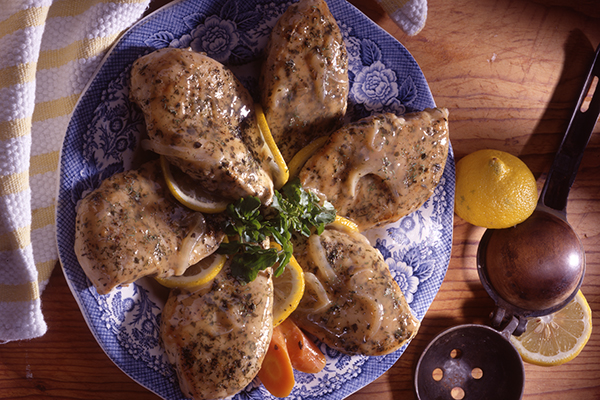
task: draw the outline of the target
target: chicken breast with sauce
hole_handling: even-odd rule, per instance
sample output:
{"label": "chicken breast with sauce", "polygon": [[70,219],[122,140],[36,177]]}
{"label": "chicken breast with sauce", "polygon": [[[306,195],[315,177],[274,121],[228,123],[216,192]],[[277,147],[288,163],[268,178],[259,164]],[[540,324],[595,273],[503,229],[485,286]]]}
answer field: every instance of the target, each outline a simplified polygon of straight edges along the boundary
{"label": "chicken breast with sauce", "polygon": [[398,349],[415,335],[420,323],[413,315],[396,281],[392,278],[389,268],[379,251],[371,246],[367,239],[361,234],[345,232],[327,228],[320,236],[312,235],[304,243],[295,246],[294,254],[305,273],[305,293],[297,309],[290,316],[299,326],[315,336],[329,346],[346,354],[379,355],[388,354]]}
{"label": "chicken breast with sauce", "polygon": [[272,325],[273,287],[271,269],[259,273],[255,280],[247,284],[241,284],[229,274],[227,265],[212,282],[195,289],[172,290],[162,312],[161,327],[161,337],[169,360],[174,365],[178,375],[180,387],[184,395],[199,400],[224,398],[235,394],[247,386],[258,373],[270,342],[272,333]]}
{"label": "chicken breast with sauce", "polygon": [[443,173],[449,149],[448,113],[444,107],[399,116],[389,113],[373,115],[344,126],[332,134],[324,146],[307,161],[299,175],[304,188],[314,191],[331,202],[339,214],[347,217],[357,223],[361,231],[395,221],[417,209],[431,196]]}
{"label": "chicken breast with sauce", "polygon": [[170,162],[198,181],[204,190],[227,199],[236,199],[251,195],[259,197],[265,203],[269,203],[273,194],[273,184],[270,173],[270,164],[272,156],[261,135],[257,124],[253,100],[248,92],[229,69],[204,54],[178,48],[164,48],[137,59],[131,70],[130,99],[143,110],[149,136],[148,147],[157,153],[165,155]]}
{"label": "chicken breast with sauce", "polygon": [[158,161],[153,161],[143,165],[138,169],[116,174],[102,182],[100,186],[81,200],[77,210],[74,248],[77,258],[85,273],[100,294],[106,294],[115,287],[131,283],[144,276],[152,275],[163,277],[182,274],[187,268],[215,251],[225,235],[219,231],[217,223],[200,213],[192,211],[183,206],[170,195]]}
{"label": "chicken breast with sauce", "polygon": [[321,0],[301,0],[297,3],[292,4],[280,18],[271,32],[265,53],[260,80],[261,94],[261,101],[270,130],[285,160],[289,162],[296,152],[316,138],[327,135],[340,126],[347,107],[347,100],[349,88],[348,71],[348,56],[341,32],[325,1]]}

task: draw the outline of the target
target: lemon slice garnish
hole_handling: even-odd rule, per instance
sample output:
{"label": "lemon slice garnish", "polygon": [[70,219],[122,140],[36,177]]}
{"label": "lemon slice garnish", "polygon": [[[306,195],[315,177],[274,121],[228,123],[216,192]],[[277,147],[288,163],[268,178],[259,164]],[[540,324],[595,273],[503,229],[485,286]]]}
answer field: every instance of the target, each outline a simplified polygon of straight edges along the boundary
{"label": "lemon slice garnish", "polygon": [[[302,298],[305,289],[304,272],[293,255],[292,255],[282,274],[278,277],[273,277],[274,293],[273,318],[273,326],[276,327],[288,317],[298,306]],[[271,246],[280,250],[281,248],[278,244],[272,242]]]}
{"label": "lemon slice garnish", "polygon": [[213,280],[222,269],[226,261],[226,256],[214,252],[197,263],[189,267],[182,275],[165,278],[156,277],[155,279],[162,285],[169,288],[189,288],[203,285]]}
{"label": "lemon slice garnish", "polygon": [[264,140],[272,154],[273,158],[272,168],[274,187],[279,190],[289,179],[289,169],[280,151],[273,138],[261,105],[259,104],[255,104],[255,110],[258,126]]}
{"label": "lemon slice garnish", "polygon": [[358,225],[352,221],[344,217],[337,215],[336,214],[335,220],[331,223],[328,225],[334,228],[352,233],[357,233],[359,232]]}
{"label": "lemon slice garnish", "polygon": [[580,290],[575,297],[567,306],[552,314],[533,318],[528,321],[525,332],[517,337],[511,335],[511,341],[526,362],[542,366],[553,366],[562,364],[575,358],[585,346],[590,337],[592,329],[592,315],[588,302]]}
{"label": "lemon slice garnish", "polygon": [[296,153],[292,158],[288,166],[289,168],[289,176],[294,177],[298,175],[301,169],[309,158],[320,148],[323,146],[328,139],[328,136],[321,136],[311,142]]}
{"label": "lemon slice garnish", "polygon": [[170,164],[166,158],[161,155],[160,161],[164,177],[169,190],[178,201],[187,207],[193,210],[205,213],[216,213],[224,211],[228,205],[228,201],[220,199],[202,190],[197,182],[178,168]]}

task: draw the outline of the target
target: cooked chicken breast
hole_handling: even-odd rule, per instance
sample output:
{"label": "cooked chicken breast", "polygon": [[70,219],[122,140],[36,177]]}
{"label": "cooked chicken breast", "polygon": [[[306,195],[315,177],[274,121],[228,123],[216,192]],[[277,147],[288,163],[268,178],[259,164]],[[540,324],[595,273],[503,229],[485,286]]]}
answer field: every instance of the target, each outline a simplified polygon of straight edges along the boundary
{"label": "cooked chicken breast", "polygon": [[106,294],[115,287],[131,283],[144,276],[153,275],[164,277],[182,274],[187,268],[215,251],[225,235],[218,230],[218,224],[210,219],[181,205],[171,196],[165,183],[159,163],[153,160],[137,169],[117,174],[103,181],[99,188],[88,195],[80,202],[77,211],[74,248],[77,258],[85,273],[100,294]]}
{"label": "cooked chicken breast", "polygon": [[408,114],[400,117],[390,113],[374,115],[345,126],[333,133],[326,144],[306,162],[299,175],[304,189],[312,190],[325,197],[334,205],[338,213],[355,221],[361,231],[383,224],[393,222],[417,209],[431,196],[443,173],[449,148],[448,109],[436,108]]}
{"label": "cooked chicken breast", "polygon": [[270,269],[260,273],[255,280],[247,284],[241,284],[229,274],[229,268],[225,267],[212,282],[193,290],[172,290],[162,312],[161,327],[161,337],[170,362],[174,365],[178,375],[180,386],[184,395],[196,400],[224,398],[235,394],[247,386],[258,373],[270,342],[272,333],[273,284]]}
{"label": "cooked chicken breast", "polygon": [[379,251],[372,247],[366,238],[358,233],[343,232],[333,229],[326,229],[320,236],[312,235],[302,244],[295,246],[294,254],[305,273],[306,286],[304,295],[298,307],[291,316],[298,325],[318,338],[329,346],[346,354],[381,355],[390,353],[398,349],[415,335],[420,323],[413,315],[398,285],[391,275],[389,268]]}
{"label": "cooked chicken breast", "polygon": [[269,203],[273,194],[273,183],[269,172],[270,154],[257,125],[253,100],[248,92],[229,69],[206,55],[183,49],[167,48],[158,50],[140,58],[134,63],[131,73],[130,98],[140,107],[144,114],[149,137],[148,148],[167,157],[169,161],[200,182],[204,189],[225,198],[234,199],[251,195],[259,197],[265,203]]}
{"label": "cooked chicken breast", "polygon": [[327,135],[340,125],[346,110],[349,87],[348,72],[348,56],[341,32],[325,1],[321,0],[301,0],[297,3],[292,4],[280,18],[271,33],[265,52],[261,77],[261,101],[271,132],[285,160],[289,162],[296,152],[317,137]]}

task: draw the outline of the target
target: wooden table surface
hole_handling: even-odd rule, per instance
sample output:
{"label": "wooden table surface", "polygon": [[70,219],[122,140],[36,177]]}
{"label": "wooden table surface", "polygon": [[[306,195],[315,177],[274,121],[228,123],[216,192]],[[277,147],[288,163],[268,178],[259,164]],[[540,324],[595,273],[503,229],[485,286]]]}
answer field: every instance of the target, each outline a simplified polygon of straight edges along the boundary
{"label": "wooden table surface", "polygon": [[[406,36],[372,0],[350,1],[407,47],[422,68],[437,104],[449,108],[451,140],[457,160],[476,149],[491,148],[504,150],[520,157],[531,169],[541,185],[562,137],[582,83],[582,77],[600,40],[600,7],[595,0],[477,0],[428,0],[429,11],[426,27],[415,37]],[[66,283],[61,270],[57,266],[42,296],[43,312],[48,324],[48,332],[41,338],[0,345],[0,399],[159,399],[155,395],[138,385],[112,364],[93,338]],[[581,354],[569,363],[556,367],[525,366],[526,378],[524,400],[577,399],[600,400],[600,200],[600,123],[586,151],[568,202],[568,219],[580,237],[586,250],[587,270],[582,289],[592,308],[594,323],[592,336]],[[420,354],[435,335],[452,326],[467,323],[487,324],[494,305],[479,282],[475,264],[477,246],[483,231],[455,217],[452,255],[446,277],[437,296],[422,323],[420,332],[397,363],[384,375],[349,398],[354,400],[391,399],[414,399],[414,369]]]}

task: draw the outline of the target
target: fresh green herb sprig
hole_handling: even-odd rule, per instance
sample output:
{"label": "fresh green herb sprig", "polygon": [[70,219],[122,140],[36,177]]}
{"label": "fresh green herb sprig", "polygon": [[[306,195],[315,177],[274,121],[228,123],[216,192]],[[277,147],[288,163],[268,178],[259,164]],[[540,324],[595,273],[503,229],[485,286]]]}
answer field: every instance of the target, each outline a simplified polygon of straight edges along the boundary
{"label": "fresh green herb sprig", "polygon": [[[280,191],[275,191],[271,206],[262,206],[261,202],[257,197],[251,196],[243,198],[234,203],[228,205],[226,212],[229,217],[225,222],[224,231],[229,238],[229,242],[220,244],[219,253],[233,256],[231,267],[232,272],[240,281],[247,282],[253,281],[260,271],[277,264],[274,276],[280,276],[293,254],[292,233],[296,232],[308,237],[314,232],[320,235],[327,224],[333,222],[336,216],[336,211],[332,204],[326,201],[321,206],[321,200],[317,195],[302,188],[300,182],[297,178],[287,183]],[[268,237],[281,246],[281,250],[272,247],[264,249],[263,245]]]}

